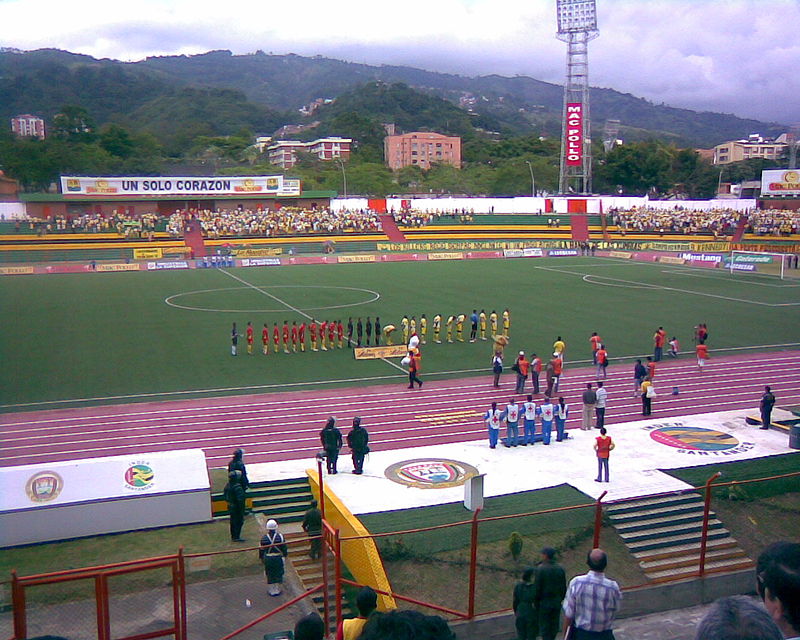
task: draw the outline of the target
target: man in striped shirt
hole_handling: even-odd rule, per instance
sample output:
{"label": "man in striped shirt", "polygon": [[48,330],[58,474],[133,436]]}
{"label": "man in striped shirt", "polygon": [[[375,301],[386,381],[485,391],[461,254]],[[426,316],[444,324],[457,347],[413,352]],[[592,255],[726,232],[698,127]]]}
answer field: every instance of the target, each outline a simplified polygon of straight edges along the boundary
{"label": "man in striped shirt", "polygon": [[593,549],[587,556],[588,573],[574,578],[570,581],[563,604],[565,618],[564,637],[570,640],[613,640],[612,624],[623,597],[617,582],[606,577],[604,573],[607,563],[607,554],[600,549]]}

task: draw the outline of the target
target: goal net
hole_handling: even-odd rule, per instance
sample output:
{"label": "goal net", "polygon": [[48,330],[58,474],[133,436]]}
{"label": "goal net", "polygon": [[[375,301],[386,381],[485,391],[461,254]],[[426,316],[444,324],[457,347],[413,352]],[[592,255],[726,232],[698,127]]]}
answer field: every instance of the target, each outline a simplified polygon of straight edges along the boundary
{"label": "goal net", "polygon": [[787,277],[788,266],[790,257],[789,254],[734,250],[732,251],[727,265],[732,274],[760,274],[776,276],[782,279]]}

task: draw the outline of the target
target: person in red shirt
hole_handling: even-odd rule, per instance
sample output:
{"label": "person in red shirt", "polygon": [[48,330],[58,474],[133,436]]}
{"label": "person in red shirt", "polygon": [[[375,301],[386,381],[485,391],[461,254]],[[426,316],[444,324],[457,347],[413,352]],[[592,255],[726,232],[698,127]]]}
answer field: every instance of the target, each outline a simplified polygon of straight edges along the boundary
{"label": "person in red shirt", "polygon": [[328,324],[327,321],[322,321],[319,325],[319,330],[321,346],[321,350],[327,351],[326,340]]}
{"label": "person in red shirt", "polygon": [[292,351],[296,353],[297,352],[298,334],[298,328],[296,323],[297,322],[293,320],[290,331],[292,347]]}
{"label": "person in red shirt", "polygon": [[334,349],[336,345],[335,340],[335,335],[337,326],[335,321],[328,321],[328,339],[331,349]]}
{"label": "person in red shirt", "polygon": [[414,385],[416,381],[421,389],[423,382],[418,376],[421,366],[420,364],[421,356],[418,350],[416,351],[409,351],[408,353],[409,365],[408,363],[409,371],[409,384],[408,389],[413,389]]}
{"label": "person in red shirt", "polygon": [[[610,436],[607,436],[607,431],[605,427],[600,428],[600,436],[596,437],[596,442],[594,446],[597,455],[598,465],[598,475],[595,481],[609,483],[609,463],[610,451],[614,449],[615,445]],[[602,480],[604,470],[605,480]]]}
{"label": "person in red shirt", "polygon": [[305,343],[306,323],[302,322],[298,330],[298,336],[300,347],[300,351],[303,352],[305,351]]}
{"label": "person in red shirt", "polygon": [[654,343],[654,360],[657,362],[662,360],[663,354],[663,349],[666,339],[666,333],[663,328],[664,327],[659,327],[655,333],[653,337]]}
{"label": "person in red shirt", "polygon": [[251,321],[248,321],[246,331],[247,351],[248,355],[253,355],[254,332]]}
{"label": "person in red shirt", "polygon": [[289,353],[289,347],[290,331],[287,319],[286,321],[285,319],[282,330],[283,339],[284,353]]}
{"label": "person in red shirt", "polygon": [[597,365],[597,353],[600,348],[602,343],[602,338],[596,333],[598,332],[593,332],[589,340],[591,345],[592,351],[593,364]]}
{"label": "person in red shirt", "polygon": [[339,347],[341,350],[344,346],[344,326],[340,318],[337,323],[337,331]]}
{"label": "person in red shirt", "polygon": [[656,364],[652,357],[647,356],[647,375],[651,381],[655,376]]}
{"label": "person in red shirt", "polygon": [[595,353],[596,377],[599,381],[602,375],[603,380],[607,378],[608,354],[603,344],[599,344],[599,349]]}
{"label": "person in red shirt", "polygon": [[558,392],[559,388],[560,381],[563,371],[563,359],[559,356],[554,357],[552,362],[553,366],[554,388],[555,392]]}
{"label": "person in red shirt", "polygon": [[533,394],[539,394],[540,392],[539,380],[542,367],[542,362],[535,352],[530,355],[530,369],[533,388]]}
{"label": "person in red shirt", "polygon": [[318,351],[317,344],[317,340],[318,326],[315,320],[313,318],[309,324],[309,329],[311,345],[311,349],[314,353]]}
{"label": "person in red shirt", "polygon": [[277,321],[273,329],[273,342],[274,352],[277,353],[279,349],[280,335],[280,329]]}
{"label": "person in red shirt", "polygon": [[265,322],[262,331],[262,336],[263,354],[268,356],[269,350],[269,331],[268,324]]}
{"label": "person in red shirt", "polygon": [[706,360],[709,359],[708,349],[707,345],[703,343],[696,344],[696,351],[698,370],[702,372]]}

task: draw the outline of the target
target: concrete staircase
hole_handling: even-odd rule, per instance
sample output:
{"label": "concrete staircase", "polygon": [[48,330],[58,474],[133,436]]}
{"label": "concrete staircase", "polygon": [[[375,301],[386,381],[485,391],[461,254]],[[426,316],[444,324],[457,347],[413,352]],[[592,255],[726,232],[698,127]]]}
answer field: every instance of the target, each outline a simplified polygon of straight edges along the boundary
{"label": "concrete staircase", "polygon": [[[608,517],[650,581],[655,583],[693,576],[698,571],[704,506],[702,497],[693,491],[677,494],[612,504],[607,509]],[[709,531],[707,540],[705,570],[709,572],[735,570],[752,567],[753,563],[712,512],[709,518]]]}
{"label": "concrete staircase", "polygon": [[[282,527],[287,524],[301,522],[305,512],[309,507],[312,496],[307,478],[292,479],[251,483],[247,493],[247,506],[252,512],[263,515],[266,519],[274,518]],[[227,506],[222,493],[212,494],[212,512],[214,517],[228,516]]]}

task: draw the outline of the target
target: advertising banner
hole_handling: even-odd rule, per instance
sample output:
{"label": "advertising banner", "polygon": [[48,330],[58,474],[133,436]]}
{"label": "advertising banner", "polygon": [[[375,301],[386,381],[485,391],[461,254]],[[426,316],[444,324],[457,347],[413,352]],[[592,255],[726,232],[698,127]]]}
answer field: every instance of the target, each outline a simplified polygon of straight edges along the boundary
{"label": "advertising banner", "polygon": [[266,266],[280,266],[281,262],[279,258],[246,258],[241,260],[241,266],[245,267]]}
{"label": "advertising banner", "polygon": [[279,247],[275,248],[267,248],[255,249],[251,248],[245,249],[237,249],[233,250],[233,256],[241,258],[264,257],[277,256],[282,254],[283,249]]}
{"label": "advertising banner", "polygon": [[685,260],[700,262],[721,263],[724,257],[720,254],[715,254],[695,253],[683,252],[679,257]]}
{"label": "advertising banner", "polygon": [[555,249],[548,251],[548,256],[553,257],[575,256],[579,255],[578,250],[574,249]]}
{"label": "advertising banner", "polygon": [[609,253],[609,257],[616,258],[628,259],[632,258],[632,254],[630,252],[618,251],[612,251],[610,252]]}
{"label": "advertising banner", "polygon": [[141,249],[133,249],[133,255],[134,259],[141,260],[154,259],[158,259],[163,257],[163,253],[161,248],[145,248]]}
{"label": "advertising banner", "polygon": [[189,265],[187,261],[172,261],[168,262],[147,262],[147,270],[158,270],[181,269],[188,269]]}
{"label": "advertising banner", "polygon": [[177,196],[181,197],[207,195],[245,196],[252,195],[300,195],[300,180],[285,181],[283,176],[265,176],[217,177],[213,176],[177,177],[169,177],[61,177],[61,192],[66,196],[92,196],[100,198],[135,196]]}
{"label": "advertising banner", "polygon": [[140,270],[139,264],[135,263],[109,263],[105,264],[97,264],[95,270],[99,272],[108,272],[131,271],[136,271]]}
{"label": "advertising banner", "polygon": [[565,161],[567,166],[581,166],[583,153],[583,118],[582,103],[566,103],[566,122]]}
{"label": "advertising banner", "polygon": [[0,274],[5,275],[34,274],[34,267],[30,266],[15,266],[13,267],[0,267]]}
{"label": "advertising banner", "polygon": [[391,346],[365,347],[353,348],[355,360],[368,359],[393,358],[402,358],[408,354],[408,348],[403,345],[395,345]]}
{"label": "advertising banner", "polygon": [[459,252],[451,252],[447,253],[430,253],[428,256],[428,260],[460,260],[464,258],[463,253]]}
{"label": "advertising banner", "polygon": [[523,255],[526,257],[543,257],[543,250],[540,248],[533,248],[529,247],[523,249]]}
{"label": "advertising banner", "polygon": [[686,262],[683,258],[671,256],[661,256],[657,259],[660,263],[671,264],[683,264]]}
{"label": "advertising banner", "polygon": [[373,255],[341,255],[337,257],[337,263],[362,263],[375,262],[377,258]]}
{"label": "advertising banner", "polygon": [[761,191],[761,195],[800,196],[800,169],[789,169],[787,170],[768,170],[762,171]]}

